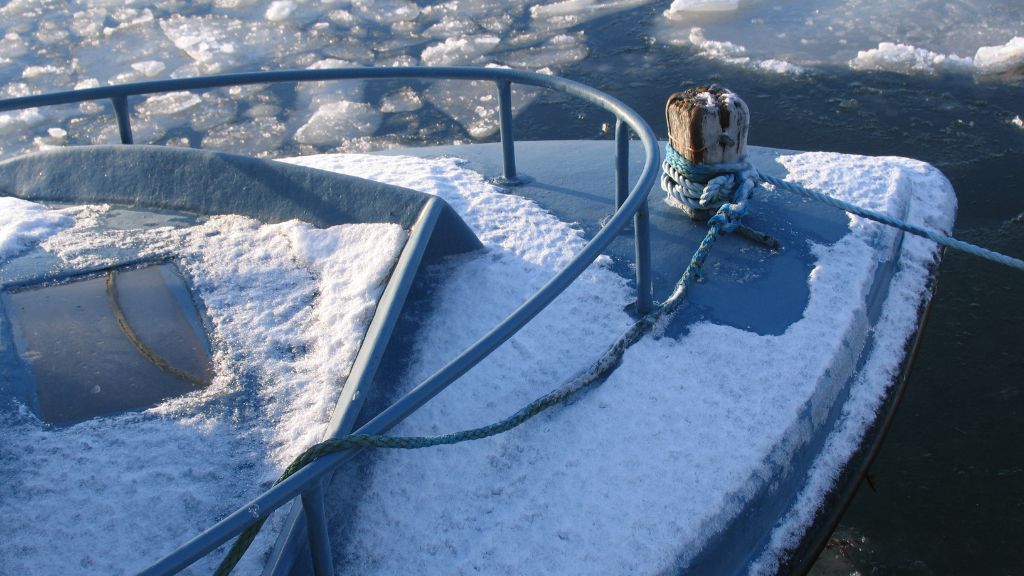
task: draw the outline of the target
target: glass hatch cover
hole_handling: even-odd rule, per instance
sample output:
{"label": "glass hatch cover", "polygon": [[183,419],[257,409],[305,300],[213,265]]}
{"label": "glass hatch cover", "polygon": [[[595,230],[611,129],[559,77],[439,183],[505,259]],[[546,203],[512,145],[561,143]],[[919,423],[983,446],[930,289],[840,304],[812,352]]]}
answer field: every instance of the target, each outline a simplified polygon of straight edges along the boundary
{"label": "glass hatch cover", "polygon": [[212,376],[209,341],[186,281],[172,262],[164,261],[131,268],[112,268],[59,282],[7,289],[2,293],[18,355],[32,376],[41,419],[53,424],[68,424],[101,415],[148,407],[170,397],[185,394],[207,385]]}

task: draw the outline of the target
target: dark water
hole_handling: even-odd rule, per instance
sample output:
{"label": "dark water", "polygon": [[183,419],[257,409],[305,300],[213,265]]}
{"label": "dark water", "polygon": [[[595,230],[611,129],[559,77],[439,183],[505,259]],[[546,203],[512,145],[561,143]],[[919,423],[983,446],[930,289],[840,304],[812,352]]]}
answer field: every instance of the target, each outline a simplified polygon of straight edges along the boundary
{"label": "dark water", "polygon": [[[950,251],[942,262],[936,296],[904,398],[885,442],[870,470],[871,484],[863,483],[812,574],[1017,574],[1024,570],[1024,406],[1024,274]],[[634,30],[621,31],[626,18],[610,21],[590,31],[595,53],[564,75],[595,85],[634,106],[664,138],[663,104],[669,93],[693,84],[717,82],[744,96],[751,110],[751,144],[784,148],[912,157],[934,164],[951,180],[960,201],[956,237],[1024,258],[1024,131],[1008,122],[1024,108],[1024,82],[1019,74],[980,82],[968,77],[919,76],[856,72],[845,68],[825,69],[803,77],[763,75],[694,58],[685,48],[648,47],[642,40],[646,10],[636,11]],[[603,31],[606,42],[595,40]]]}
{"label": "dark water", "polygon": [[[1024,566],[1024,424],[1024,345],[1024,274],[955,253],[948,253],[943,261],[931,313],[901,407],[870,473],[871,483],[861,486],[814,573],[873,574],[1018,574]],[[664,137],[663,103],[671,93],[696,84],[719,83],[742,95],[751,108],[751,144],[799,150],[824,150],[858,154],[908,156],[929,162],[941,169],[955,186],[960,204],[956,237],[1024,258],[1024,130],[1009,123],[1015,115],[1024,114],[1024,70],[978,80],[970,76],[913,76],[853,71],[846,67],[817,68],[802,76],[766,74],[697,57],[692,47],[674,47],[651,41],[648,37],[665,6],[656,4],[622,12],[585,24],[589,56],[559,70],[559,74],[594,86],[632,105]],[[515,121],[518,138],[610,138],[605,125],[611,118],[591,108],[561,98],[542,98],[525,110]],[[379,132],[399,132],[392,141],[430,143],[470,138],[429,105],[419,112],[385,118]],[[200,141],[190,130],[169,131],[159,142]],[[287,109],[289,91],[273,89],[275,97]],[[273,155],[295,154],[299,150],[286,142]],[[390,88],[370,86],[367,94]]]}

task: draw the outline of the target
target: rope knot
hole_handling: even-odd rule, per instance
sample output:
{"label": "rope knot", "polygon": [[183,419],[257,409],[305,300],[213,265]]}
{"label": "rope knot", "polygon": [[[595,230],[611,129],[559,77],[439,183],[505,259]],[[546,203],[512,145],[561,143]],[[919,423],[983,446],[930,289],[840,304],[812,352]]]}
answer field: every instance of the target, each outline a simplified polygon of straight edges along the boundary
{"label": "rope knot", "polygon": [[701,164],[690,163],[668,143],[663,164],[662,187],[670,197],[680,203],[685,212],[692,218],[703,212],[715,211],[708,224],[716,227],[723,234],[732,232],[740,225],[740,221],[747,210],[747,203],[760,179],[759,173],[745,159],[735,163]]}

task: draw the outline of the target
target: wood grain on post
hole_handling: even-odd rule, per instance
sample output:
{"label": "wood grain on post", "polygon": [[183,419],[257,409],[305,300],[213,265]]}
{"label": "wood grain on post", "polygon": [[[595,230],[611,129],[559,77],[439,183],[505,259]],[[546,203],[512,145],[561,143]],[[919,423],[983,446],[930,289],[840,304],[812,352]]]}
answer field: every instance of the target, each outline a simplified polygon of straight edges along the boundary
{"label": "wood grain on post", "polygon": [[672,95],[666,105],[666,118],[670,142],[673,148],[689,162],[696,164],[735,162],[741,160],[746,155],[746,144],[749,127],[749,111],[745,102],[734,93],[726,89],[714,85],[707,87],[694,87]]}

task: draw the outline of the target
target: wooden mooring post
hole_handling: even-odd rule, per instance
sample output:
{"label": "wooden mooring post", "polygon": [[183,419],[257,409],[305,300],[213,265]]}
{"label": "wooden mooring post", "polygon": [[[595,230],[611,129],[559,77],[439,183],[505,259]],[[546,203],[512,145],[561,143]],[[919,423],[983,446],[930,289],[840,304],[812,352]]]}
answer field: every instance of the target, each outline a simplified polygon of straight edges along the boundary
{"label": "wooden mooring post", "polygon": [[[740,162],[745,158],[750,115],[747,105],[739,96],[727,89],[712,85],[703,87],[693,87],[669,96],[666,106],[666,118],[670,144],[679,155],[692,164],[710,164]],[[694,208],[683,205],[683,209],[693,220],[707,220],[717,207],[706,209]]]}

